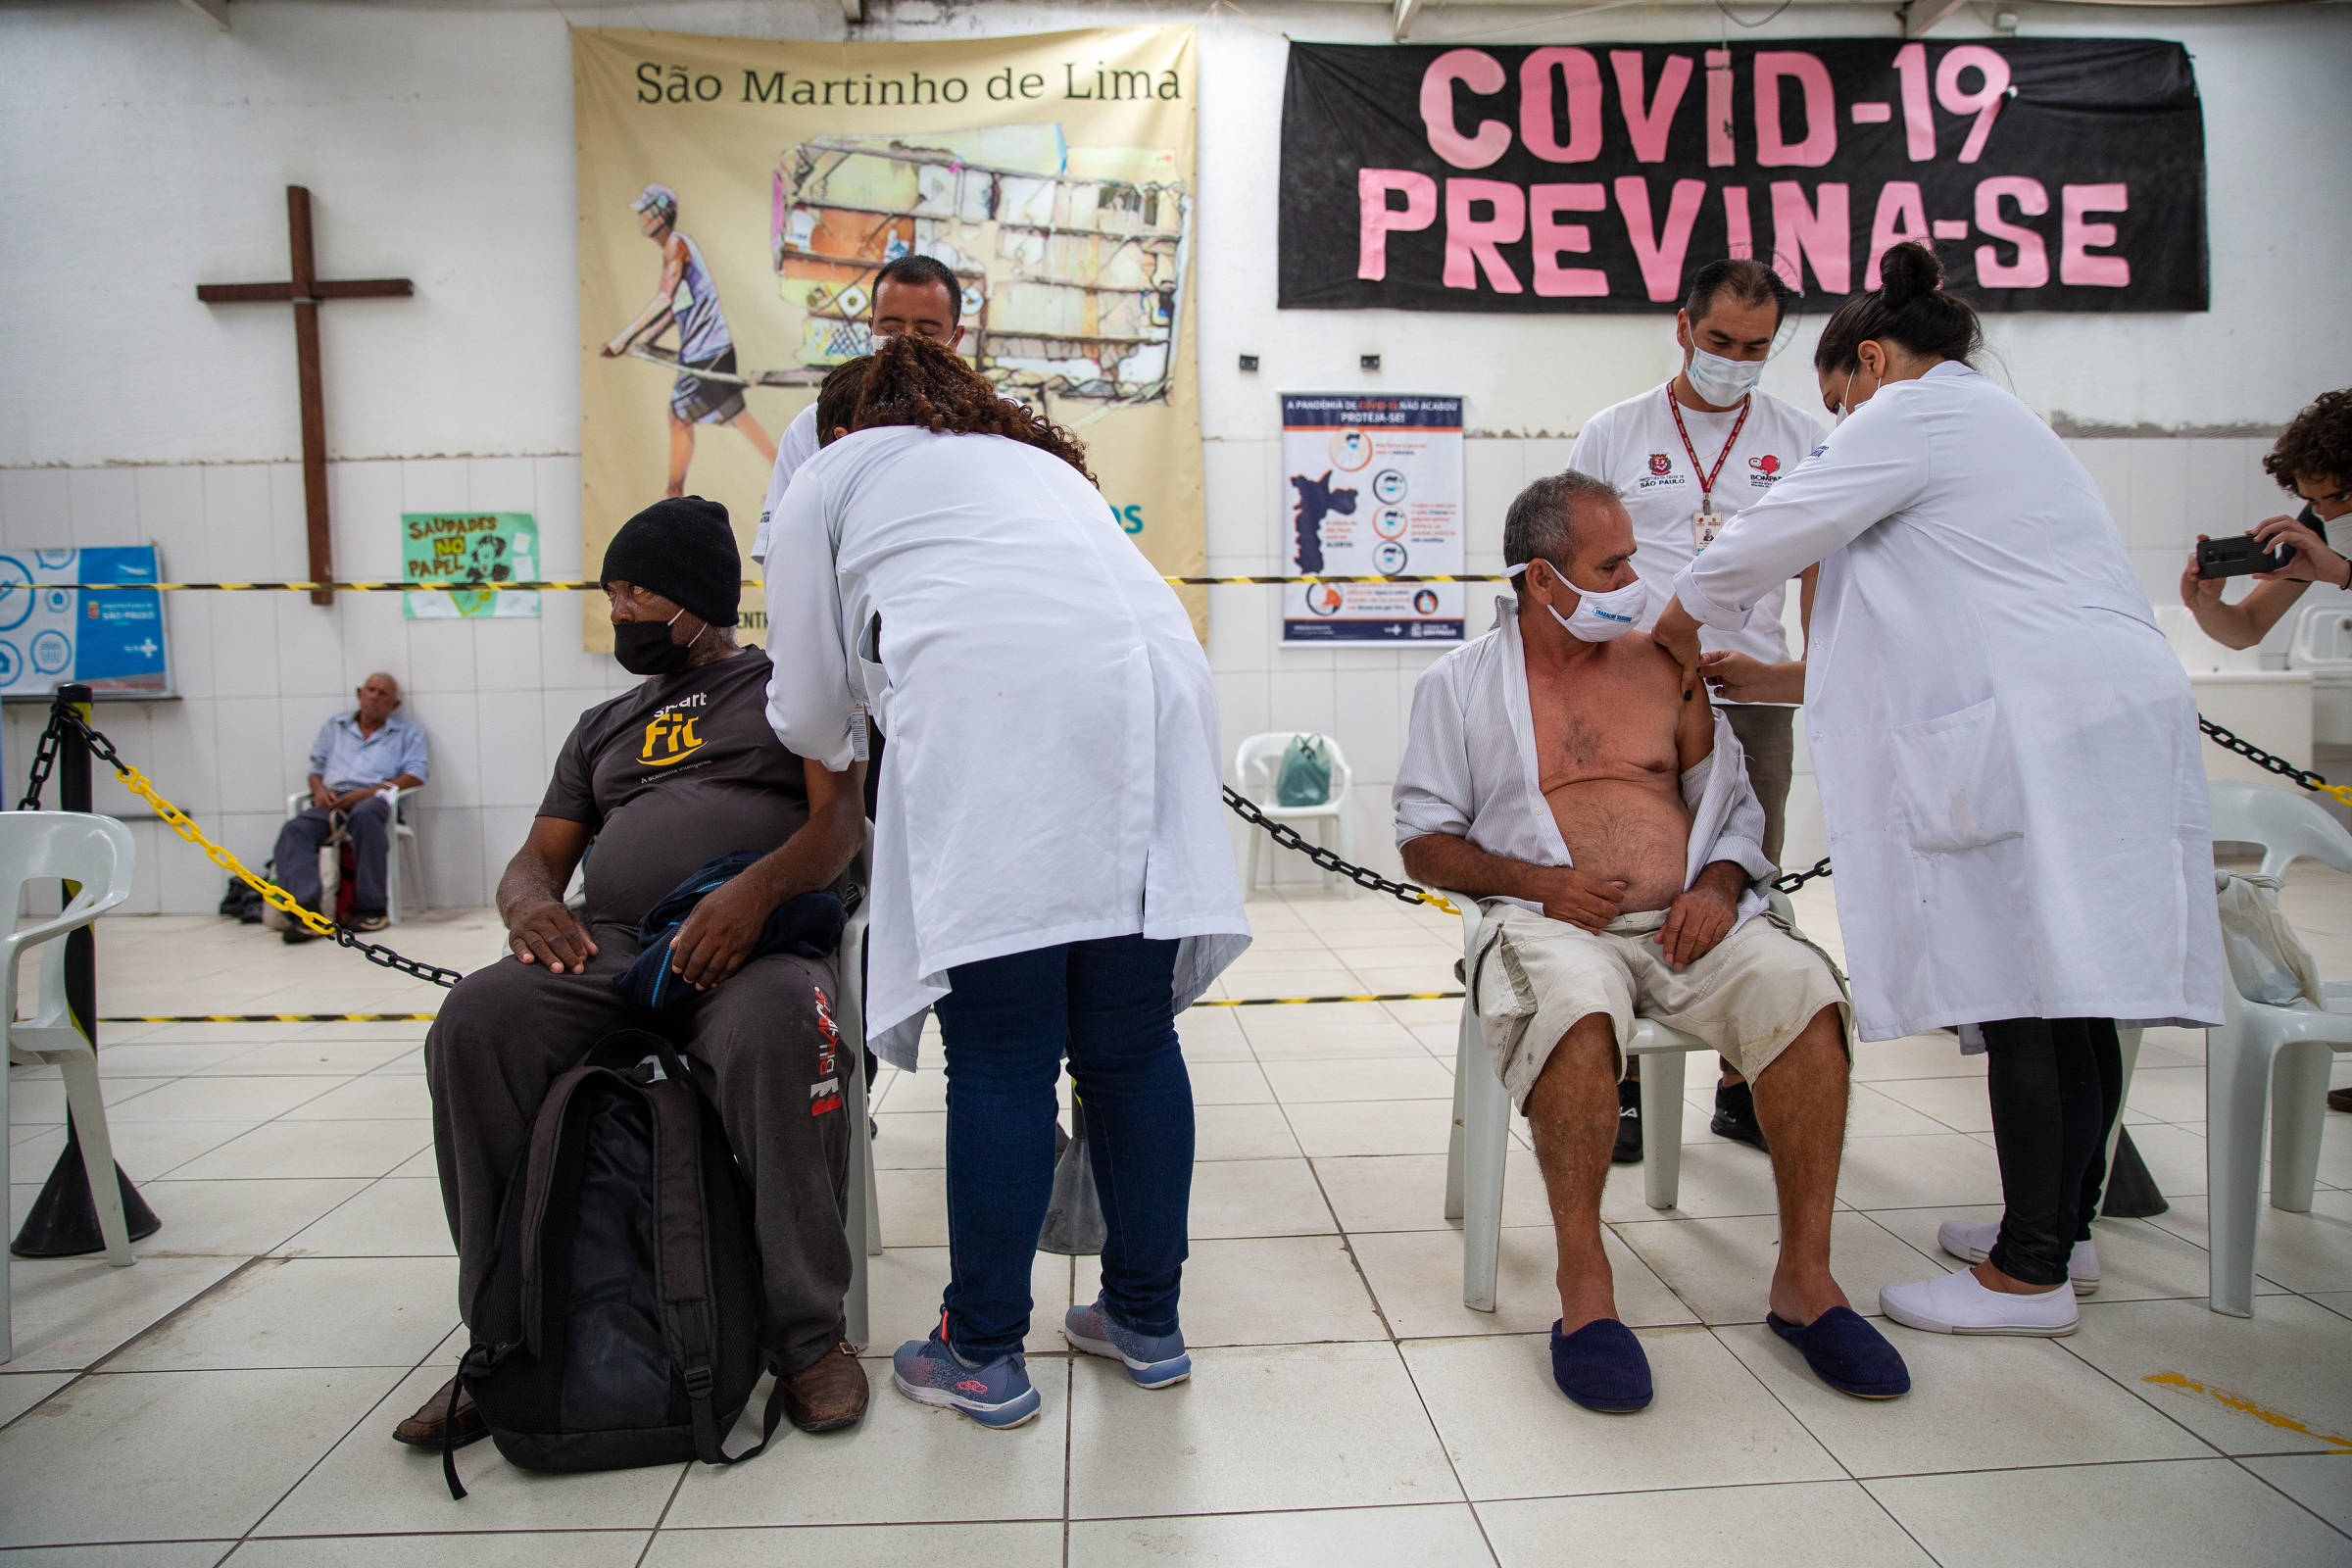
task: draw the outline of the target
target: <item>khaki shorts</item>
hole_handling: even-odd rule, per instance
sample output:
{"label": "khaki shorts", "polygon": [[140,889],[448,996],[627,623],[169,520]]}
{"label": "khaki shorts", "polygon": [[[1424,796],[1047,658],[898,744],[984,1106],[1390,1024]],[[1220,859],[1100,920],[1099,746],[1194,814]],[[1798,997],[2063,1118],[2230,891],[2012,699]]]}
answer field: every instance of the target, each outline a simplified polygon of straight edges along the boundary
{"label": "khaki shorts", "polygon": [[1576,1021],[1594,1012],[1611,1018],[1622,1079],[1625,1048],[1639,1017],[1669,1026],[1705,1042],[1750,1081],[1762,1072],[1824,1007],[1837,1006],[1849,1059],[1852,1048],[1852,1013],[1843,976],[1826,954],[1766,913],[1743,920],[1710,953],[1678,970],[1668,965],[1654,937],[1666,920],[1666,910],[1622,915],[1596,934],[1500,901],[1489,901],[1472,988],[1495,1068],[1520,1110],[1552,1052]]}

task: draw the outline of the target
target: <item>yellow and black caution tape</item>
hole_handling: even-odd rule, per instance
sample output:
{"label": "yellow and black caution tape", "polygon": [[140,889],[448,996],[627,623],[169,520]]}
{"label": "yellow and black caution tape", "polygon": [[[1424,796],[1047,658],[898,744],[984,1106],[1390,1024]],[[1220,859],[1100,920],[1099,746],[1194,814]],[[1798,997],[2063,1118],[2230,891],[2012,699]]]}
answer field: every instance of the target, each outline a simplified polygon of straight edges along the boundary
{"label": "yellow and black caution tape", "polygon": [[1369,1004],[1431,1001],[1460,1001],[1464,994],[1460,991],[1420,993],[1395,993],[1295,997],[1202,999],[1192,1004],[1196,1007],[1228,1007],[1265,1005],[1298,1005],[1331,1004]]}
{"label": "yellow and black caution tape", "polygon": [[[398,1022],[432,1022],[437,1014],[421,1012],[376,1012],[321,1013],[221,1013],[168,1015],[100,1015],[98,1022],[123,1024]],[[1330,1004],[1371,1004],[1427,1001],[1459,1001],[1464,993],[1457,991],[1288,997],[1205,999],[1193,1003],[1194,1007],[1284,1006]]]}
{"label": "yellow and black caution tape", "polygon": [[[317,580],[39,583],[35,588],[97,592],[153,591],[271,592],[346,592],[511,591],[602,592],[602,582],[588,579],[545,579],[502,581],[475,579],[420,579],[416,580]],[[1244,585],[1381,584],[1405,585],[1499,582],[1509,580],[1504,574],[1315,574],[1168,575],[1161,580],[1178,586]],[[762,580],[743,579],[741,586],[748,589],[764,588]]]}
{"label": "yellow and black caution tape", "polygon": [[437,1014],[417,1012],[414,1013],[224,1013],[170,1015],[100,1015],[97,1022],[124,1024],[259,1023],[380,1022],[431,1022]]}

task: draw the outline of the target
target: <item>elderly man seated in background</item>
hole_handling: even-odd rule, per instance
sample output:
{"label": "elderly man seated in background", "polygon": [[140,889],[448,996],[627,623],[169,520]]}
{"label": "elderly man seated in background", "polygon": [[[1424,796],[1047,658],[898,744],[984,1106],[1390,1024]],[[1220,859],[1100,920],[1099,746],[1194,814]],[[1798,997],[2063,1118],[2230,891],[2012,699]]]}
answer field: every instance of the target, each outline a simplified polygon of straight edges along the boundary
{"label": "elderly man seated in background", "polygon": [[1757,886],[1776,871],[1759,847],[1765,821],[1730,725],[1637,622],[1644,607],[1630,517],[1613,484],[1572,470],[1529,484],[1508,511],[1502,546],[1518,601],[1499,601],[1495,628],[1433,663],[1418,682],[1393,798],[1403,863],[1412,878],[1478,897],[1490,920],[1468,980],[1495,1069],[1530,1125],[1555,1226],[1561,1316],[1550,1342],[1554,1381],[1576,1404],[1608,1414],[1642,1410],[1653,1397],[1645,1352],[1618,1316],[1598,1217],[1615,1136],[1627,1040],[1641,1015],[1696,1036],[1752,1082],[1778,1187],[1781,1238],[1766,1319],[1830,1386],[1862,1397],[1894,1397],[1910,1386],[1901,1357],[1851,1306],[1830,1271],[1831,1225],[1846,1113],[1850,1008],[1840,976],[1823,954],[1766,913]]}
{"label": "elderly man seated in background", "polygon": [[[563,747],[538,814],[497,887],[509,955],[460,981],[441,1007],[424,1048],[442,1197],[459,1256],[459,1307],[469,1322],[511,1176],[550,1085],[613,1030],[651,1023],[677,1041],[690,1061],[709,1067],[727,1139],[751,1185],[766,1306],[761,1341],[795,1425],[815,1432],[855,1423],[866,1408],[867,1379],[841,1333],[852,1261],[842,1224],[849,1142],[833,999],[842,906],[833,889],[863,845],[862,764],[837,774],[785,749],[764,716],[770,658],[734,640],[741,565],[724,508],[696,496],[659,501],[617,531],[602,564],[619,663],[645,680],[633,691],[585,710]],[[446,1384],[394,1433],[404,1443],[438,1446],[451,1405]],[[453,1442],[469,1443],[487,1430],[468,1393],[456,1405]],[[586,856],[584,919],[565,905],[565,888]]]}
{"label": "elderly man seated in background", "polygon": [[[358,689],[356,710],[334,714],[321,727],[310,752],[308,784],[312,804],[285,821],[276,840],[274,862],[278,882],[307,907],[324,913],[318,853],[339,829],[346,833],[353,851],[355,889],[349,923],[354,930],[374,931],[386,926],[387,867],[392,839],[392,803],[386,791],[419,787],[429,775],[426,742],[420,726],[398,712],[401,697],[397,680],[386,672],[371,673]],[[315,935],[298,921],[288,924],[282,939],[290,945],[310,941]]]}

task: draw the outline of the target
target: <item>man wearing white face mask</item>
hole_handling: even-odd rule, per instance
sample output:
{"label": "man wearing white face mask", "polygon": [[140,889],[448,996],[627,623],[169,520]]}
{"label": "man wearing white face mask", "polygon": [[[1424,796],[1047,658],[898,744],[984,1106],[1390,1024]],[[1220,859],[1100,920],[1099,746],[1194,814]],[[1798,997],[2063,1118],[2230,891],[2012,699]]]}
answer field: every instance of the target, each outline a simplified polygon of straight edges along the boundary
{"label": "man wearing white face mask", "polygon": [[[1652,593],[1639,624],[1647,630],[1671,594],[1673,578],[1725,524],[1768,494],[1778,478],[1819,445],[1823,429],[1816,419],[1755,387],[1788,307],[1796,295],[1770,266],[1734,257],[1698,269],[1675,323],[1684,365],[1669,382],[1596,413],[1586,424],[1571,452],[1569,467],[1611,481],[1622,491],[1640,549],[1635,567]],[[1748,775],[1764,811],[1763,852],[1776,864],[1781,861],[1793,752],[1793,707],[1716,696],[1744,751]],[[1735,658],[1731,668],[1706,672],[1738,678],[1752,667],[1786,664],[1791,657],[1783,629],[1783,595],[1779,588],[1756,605],[1742,628],[1706,633],[1705,651]],[[1762,1147],[1765,1141],[1748,1089],[1727,1061],[1712,1123],[1716,1134]],[[1639,1099],[1629,1084],[1617,1158],[1630,1162],[1642,1155]],[[1800,580],[1800,610],[1808,625],[1815,576],[1809,569]]]}
{"label": "man wearing white face mask", "polygon": [[1894,1397],[1910,1386],[1899,1356],[1851,1308],[1829,1269],[1829,1239],[1846,1107],[1848,1002],[1833,963],[1767,914],[1758,883],[1774,871],[1757,841],[1763,819],[1733,729],[1634,620],[1642,603],[1632,525],[1612,484],[1572,470],[1531,483],[1511,506],[1503,536],[1518,597],[1499,600],[1494,629],[1439,660],[1419,679],[1393,800],[1404,866],[1416,880],[1477,897],[1490,922],[1468,982],[1497,1072],[1530,1125],[1555,1223],[1561,1313],[1551,1344],[1554,1380],[1575,1403],[1608,1413],[1642,1409],[1652,1396],[1642,1345],[1618,1318],[1598,1209],[1615,1135],[1624,1047],[1639,1014],[1698,1035],[1754,1081],[1781,1201],[1781,1245],[1769,1289],[1770,1323],[1798,1348],[1824,1382],[1861,1397]]}

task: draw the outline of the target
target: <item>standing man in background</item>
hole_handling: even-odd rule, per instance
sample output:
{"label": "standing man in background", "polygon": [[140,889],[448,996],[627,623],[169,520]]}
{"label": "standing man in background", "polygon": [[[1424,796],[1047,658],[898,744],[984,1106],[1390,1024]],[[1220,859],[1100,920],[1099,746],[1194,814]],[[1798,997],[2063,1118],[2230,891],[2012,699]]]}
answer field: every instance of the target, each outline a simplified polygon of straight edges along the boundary
{"label": "standing man in background", "polygon": [[[1652,593],[1640,625],[1647,630],[1671,595],[1673,578],[1737,515],[1767,495],[1778,478],[1812,452],[1824,436],[1818,421],[1755,387],[1794,291],[1766,264],[1742,257],[1711,262],[1697,270],[1675,325],[1684,366],[1668,383],[1601,411],[1585,423],[1567,466],[1617,485],[1633,523],[1637,549],[1632,564]],[[1777,865],[1781,859],[1792,760],[1793,708],[1717,698],[1745,753],[1748,775],[1765,813],[1764,855]],[[1704,633],[1705,651],[1741,655],[1770,665],[1791,660],[1782,625],[1783,595],[1777,588],[1758,602],[1741,630]],[[1765,1139],[1747,1083],[1724,1060],[1711,1130],[1762,1149]],[[1638,1077],[1622,1085],[1617,1163],[1642,1157]],[[1817,567],[1801,576],[1801,612],[1808,623]]]}
{"label": "standing man in background", "polygon": [[[910,253],[886,263],[875,276],[870,329],[874,340],[906,334],[959,350],[964,333],[960,325],[961,286],[952,270],[932,257]],[[772,518],[799,467],[814,456],[820,445],[814,399],[788,425],[777,445],[772,472],[751,557],[763,566],[768,551]]]}

